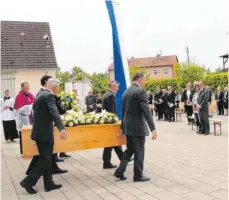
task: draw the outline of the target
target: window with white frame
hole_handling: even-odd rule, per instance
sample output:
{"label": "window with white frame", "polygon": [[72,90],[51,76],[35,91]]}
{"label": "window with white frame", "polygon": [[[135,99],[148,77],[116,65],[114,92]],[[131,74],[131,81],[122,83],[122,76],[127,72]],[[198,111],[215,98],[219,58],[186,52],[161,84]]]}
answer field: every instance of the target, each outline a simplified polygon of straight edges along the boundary
{"label": "window with white frame", "polygon": [[154,75],[159,75],[160,71],[159,69],[154,69],[153,71]]}
{"label": "window with white frame", "polygon": [[167,75],[168,73],[168,68],[164,68],[164,74]]}

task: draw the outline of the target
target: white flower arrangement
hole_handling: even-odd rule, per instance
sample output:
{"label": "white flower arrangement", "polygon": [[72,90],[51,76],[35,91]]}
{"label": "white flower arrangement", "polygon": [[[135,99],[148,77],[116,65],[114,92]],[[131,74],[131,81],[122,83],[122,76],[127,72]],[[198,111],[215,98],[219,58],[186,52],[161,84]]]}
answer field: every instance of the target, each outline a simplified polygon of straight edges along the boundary
{"label": "white flower arrangement", "polygon": [[79,125],[102,124],[108,124],[117,123],[118,121],[118,119],[116,115],[111,113],[109,113],[103,110],[102,113],[95,113],[95,112],[84,114],[81,112],[77,112],[73,110],[69,110],[62,116],[61,117],[63,121],[65,126],[69,126],[70,127]]}

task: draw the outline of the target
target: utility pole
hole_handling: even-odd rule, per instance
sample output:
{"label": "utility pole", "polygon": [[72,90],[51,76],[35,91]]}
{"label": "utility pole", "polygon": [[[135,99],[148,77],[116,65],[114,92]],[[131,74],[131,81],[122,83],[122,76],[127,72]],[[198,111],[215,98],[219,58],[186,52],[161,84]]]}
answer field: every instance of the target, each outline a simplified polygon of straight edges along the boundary
{"label": "utility pole", "polygon": [[189,49],[188,45],[186,48],[187,59],[188,67],[190,63]]}

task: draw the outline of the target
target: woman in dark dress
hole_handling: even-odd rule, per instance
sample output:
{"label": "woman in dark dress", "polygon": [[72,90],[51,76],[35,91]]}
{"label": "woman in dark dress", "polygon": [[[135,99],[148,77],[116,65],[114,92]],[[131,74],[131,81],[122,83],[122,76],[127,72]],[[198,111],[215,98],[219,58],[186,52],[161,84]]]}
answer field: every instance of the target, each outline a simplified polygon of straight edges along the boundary
{"label": "woman in dark dress", "polygon": [[224,89],[224,103],[225,115],[228,116],[228,89],[226,86]]}
{"label": "woman in dark dress", "polygon": [[6,142],[7,141],[15,142],[13,141],[15,140],[13,139],[18,138],[18,132],[16,127],[15,114],[13,109],[15,100],[14,99],[10,97],[10,92],[7,88],[7,90],[5,90],[5,95],[3,99],[1,101],[1,115],[3,126],[4,134]]}
{"label": "woman in dark dress", "polygon": [[102,94],[100,93],[97,94],[96,103],[96,113],[101,113],[102,111]]}
{"label": "woman in dark dress", "polygon": [[191,88],[191,84],[190,82],[185,86],[187,86],[185,90],[183,92],[182,96],[181,101],[184,102],[185,109],[187,114],[188,125],[192,124],[191,123],[191,119],[188,117],[191,117],[193,113],[192,99],[193,97],[193,90]]}

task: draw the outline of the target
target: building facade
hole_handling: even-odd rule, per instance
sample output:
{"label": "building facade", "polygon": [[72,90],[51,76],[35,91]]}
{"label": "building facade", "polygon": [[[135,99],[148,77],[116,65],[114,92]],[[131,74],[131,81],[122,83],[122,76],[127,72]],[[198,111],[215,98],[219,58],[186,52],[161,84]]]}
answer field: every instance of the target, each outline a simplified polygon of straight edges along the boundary
{"label": "building facade", "polygon": [[[149,73],[150,77],[154,80],[167,78],[171,78],[175,77],[174,68],[174,66],[178,63],[178,59],[176,55],[167,56],[163,56],[157,55],[156,57],[136,58],[132,57],[131,59],[128,59],[128,62],[129,68],[136,66],[143,68]],[[114,67],[113,62],[109,67],[108,69],[109,77],[110,80],[114,80]]]}
{"label": "building facade", "polygon": [[38,91],[40,87],[40,80],[42,76],[46,74],[54,76],[57,69],[57,65],[53,43],[49,23],[45,22],[35,22],[13,21],[1,21],[1,96],[3,96],[5,89],[9,89],[12,97],[15,97],[20,90],[21,83],[25,81],[30,83],[30,90],[35,96]]}

